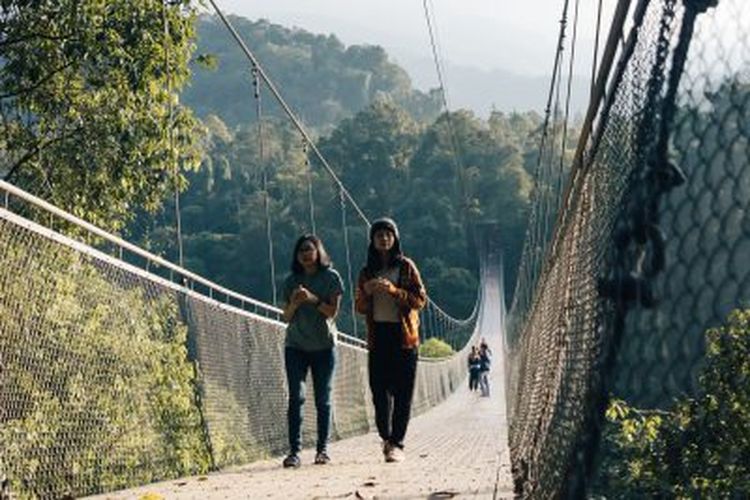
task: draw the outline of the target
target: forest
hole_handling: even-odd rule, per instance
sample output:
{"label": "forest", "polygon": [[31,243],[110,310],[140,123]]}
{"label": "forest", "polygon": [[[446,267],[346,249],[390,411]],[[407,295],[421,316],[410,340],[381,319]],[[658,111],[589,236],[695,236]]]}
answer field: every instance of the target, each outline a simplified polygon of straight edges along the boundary
{"label": "forest", "polygon": [[[190,0],[107,2],[0,2],[0,177],[83,219],[178,262],[180,235],[185,267],[224,286],[268,302],[280,302],[274,292],[288,271],[293,241],[302,233],[314,231],[323,238],[343,276],[356,273],[363,261],[367,228],[361,216],[311,149],[316,146],[367,218],[389,215],[398,221],[405,251],[417,261],[432,299],[451,315],[465,317],[473,308],[478,281],[475,235],[478,226],[495,225],[502,239],[506,292],[512,295],[530,208],[546,190],[537,171],[545,118],[531,111],[493,112],[486,121],[467,110],[444,110],[439,88],[426,92],[413,89],[408,75],[378,46],[346,46],[333,35],[319,35],[262,21],[230,18],[315,140],[308,145],[261,84],[257,100],[252,68],[215,17],[200,14]],[[748,449],[750,318],[746,310],[724,315],[725,323],[698,324],[718,309],[747,308],[736,300],[747,296],[748,196],[747,113],[750,89],[745,77],[696,94],[696,102],[679,110],[674,143],[688,172],[696,172],[688,189],[675,193],[666,212],[674,232],[668,256],[678,263],[665,304],[680,323],[665,330],[682,358],[706,359],[683,370],[698,371],[700,397],[658,401],[669,408],[636,409],[624,380],[607,412],[604,444],[614,458],[601,464],[600,489],[614,497],[727,497],[726,492],[748,492]],[[21,428],[3,427],[4,436],[30,435],[42,440],[47,418],[61,435],[92,435],[92,446],[112,435],[105,425],[126,422],[140,432],[140,417],[120,404],[150,390],[159,395],[152,426],[170,438],[163,449],[181,448],[186,456],[147,454],[166,471],[145,471],[138,481],[205,470],[209,468],[194,406],[193,375],[185,353],[185,329],[177,323],[177,306],[157,301],[147,309],[137,293],[101,280],[100,270],[68,256],[50,266],[41,245],[31,241],[34,268],[44,270],[1,291],[15,304],[29,301],[29,288],[49,294],[32,297],[40,311],[35,341],[11,310],[1,315],[0,353],[22,353],[10,387],[18,387],[16,414],[1,415]],[[77,388],[93,379],[96,349],[110,350],[118,361],[105,363],[127,375],[131,364],[147,361],[149,376],[132,386],[121,384],[126,398]],[[47,379],[66,379],[61,364],[34,361],[52,345],[55,363],[66,353],[93,374],[76,376],[71,391],[50,391]],[[84,392],[94,405],[116,409],[117,418],[100,418],[96,430],[67,430]],[[91,321],[78,333],[74,300],[93,303],[104,295],[115,297],[96,314],[115,322]],[[44,448],[44,443],[28,439],[12,451],[19,457]],[[6,269],[21,269],[21,256],[6,251],[0,257]],[[642,367],[642,353],[623,349],[623,362]],[[116,330],[139,336],[139,343],[117,336],[110,347],[104,342]],[[24,405],[46,389],[46,403],[31,411]],[[578,140],[573,129],[562,148],[564,160]],[[120,476],[101,479],[108,489],[128,482]],[[680,344],[691,328],[698,341],[686,349]],[[132,446],[154,441],[149,432],[141,432]],[[160,352],[163,359],[141,356],[140,352]],[[341,328],[348,329],[348,311],[342,312]],[[643,328],[640,334],[651,340],[655,330]],[[712,291],[718,299],[694,301]],[[126,312],[139,319],[126,326]],[[62,278],[71,268],[85,271]],[[22,467],[38,469],[33,459]]]}
{"label": "forest", "polygon": [[[276,285],[288,271],[291,246],[296,237],[315,228],[329,246],[337,268],[345,267],[344,229],[351,233],[349,264],[356,277],[366,247],[365,225],[352,206],[347,206],[344,225],[336,186],[262,84],[259,93],[262,114],[258,115],[251,66],[216,17],[198,14],[188,1],[168,6],[156,18],[145,0],[111,7],[102,26],[100,7],[88,6],[90,24],[75,22],[53,5],[7,17],[0,84],[6,96],[2,101],[3,178],[71,212],[177,262],[178,258],[174,193],[178,190],[185,267],[223,285],[262,300],[273,301],[269,253],[273,253]],[[237,17],[230,18],[302,122],[337,176],[369,219],[388,214],[399,221],[406,251],[420,264],[431,297],[450,314],[466,317],[473,307],[478,282],[472,229],[479,223],[497,223],[504,239],[506,283],[512,283],[524,236],[543,117],[533,112],[495,112],[485,121],[464,110],[443,110],[438,88],[426,93],[412,88],[408,75],[378,46],[345,46],[336,38]],[[48,22],[52,40],[40,38],[31,58],[28,44],[11,42],[37,36],[41,25]]]}

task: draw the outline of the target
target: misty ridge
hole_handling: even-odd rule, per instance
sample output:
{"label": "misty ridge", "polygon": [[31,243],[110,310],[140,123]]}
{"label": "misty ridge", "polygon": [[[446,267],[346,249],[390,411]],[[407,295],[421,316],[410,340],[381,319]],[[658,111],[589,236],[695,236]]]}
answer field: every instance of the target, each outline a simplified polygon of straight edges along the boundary
{"label": "misty ridge", "polygon": [[[230,16],[235,26],[268,75],[304,123],[320,133],[330,132],[336,124],[364,109],[375,101],[385,99],[403,107],[417,122],[430,123],[443,111],[434,62],[429,58],[394,49],[396,56],[379,45],[346,45],[334,34],[316,34],[297,27],[289,28],[264,19],[254,21],[238,16]],[[200,116],[218,115],[229,127],[255,121],[251,72],[248,61],[215,17],[203,14],[197,22],[197,54],[209,54],[216,57],[217,67],[212,70],[194,64],[192,81],[183,94],[183,101]],[[492,111],[544,113],[551,77],[542,75],[520,75],[501,69],[488,70],[444,62],[444,73],[450,110],[468,109],[481,119],[487,119]],[[588,99],[588,79],[581,77],[573,77],[570,116],[573,121],[583,113]],[[264,102],[268,114],[280,116],[282,112],[270,98]],[[567,77],[561,84],[560,92],[566,92]]]}
{"label": "misty ridge", "polygon": [[[486,69],[444,61],[445,81],[450,105],[452,109],[469,109],[485,120],[493,110],[507,113],[533,111],[542,114],[546,106],[551,75],[525,75],[498,68]],[[420,89],[426,89],[436,86],[435,66],[432,59],[419,57],[412,54],[398,54],[394,59],[408,69],[414,86]],[[574,75],[571,84],[570,114],[574,121],[584,113],[588,104],[590,83],[587,77]],[[567,86],[567,75],[562,83]],[[565,87],[561,87],[561,92],[565,92]]]}

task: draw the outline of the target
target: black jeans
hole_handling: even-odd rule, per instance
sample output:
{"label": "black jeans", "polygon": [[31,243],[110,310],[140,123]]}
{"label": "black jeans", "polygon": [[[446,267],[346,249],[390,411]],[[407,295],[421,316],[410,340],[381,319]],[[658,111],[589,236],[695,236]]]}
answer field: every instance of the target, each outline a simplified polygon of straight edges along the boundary
{"label": "black jeans", "polygon": [[480,372],[479,370],[470,370],[469,383],[469,387],[471,391],[473,391],[477,389],[479,384]]}
{"label": "black jeans", "polygon": [[374,336],[374,344],[368,356],[369,382],[374,404],[376,424],[380,437],[394,445],[402,447],[409,420],[414,389],[418,356],[417,349],[403,349],[401,345],[403,334],[401,325],[396,323],[375,323]]}
{"label": "black jeans", "polygon": [[335,363],[335,348],[309,352],[294,348],[285,347],[285,365],[289,392],[288,409],[287,413],[290,453],[298,453],[301,449],[301,438],[302,408],[305,401],[305,379],[309,368],[312,372],[313,385],[317,417],[317,451],[325,451],[328,441],[331,417],[331,389]]}

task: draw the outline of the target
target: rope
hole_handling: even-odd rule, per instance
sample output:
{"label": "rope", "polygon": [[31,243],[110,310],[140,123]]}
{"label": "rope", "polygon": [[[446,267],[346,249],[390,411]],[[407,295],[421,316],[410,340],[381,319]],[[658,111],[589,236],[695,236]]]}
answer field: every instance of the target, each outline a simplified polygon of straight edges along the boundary
{"label": "rope", "polygon": [[169,25],[167,13],[167,1],[162,6],[162,14],[164,27],[165,45],[165,61],[168,95],[168,129],[169,155],[172,165],[172,174],[174,185],[174,196],[175,214],[176,232],[178,255],[178,263],[180,267],[184,267],[183,240],[181,226],[181,216],[179,186],[179,174],[178,161],[175,157],[174,134],[174,107],[172,95],[172,82],[171,61]]}
{"label": "rope", "polygon": [[270,267],[270,275],[273,303],[277,303],[276,275],[275,270],[274,253],[272,233],[272,228],[270,212],[270,201],[268,185],[268,168],[264,160],[264,147],[262,117],[261,88],[261,82],[258,76],[257,68],[253,68],[252,72],[254,92],[254,96],[256,104],[256,112],[258,124],[257,129],[259,153],[259,160],[261,165],[262,175],[262,187],[264,195],[264,209],[266,224],[266,234],[268,246],[268,256]]}

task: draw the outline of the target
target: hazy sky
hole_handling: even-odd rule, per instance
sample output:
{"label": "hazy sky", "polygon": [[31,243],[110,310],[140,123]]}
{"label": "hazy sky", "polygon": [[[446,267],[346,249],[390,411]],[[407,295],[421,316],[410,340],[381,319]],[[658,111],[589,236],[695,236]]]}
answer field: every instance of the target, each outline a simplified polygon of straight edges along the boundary
{"label": "hazy sky", "polygon": [[[559,0],[431,0],[441,53],[445,61],[455,65],[476,67],[487,70],[501,69],[527,75],[545,75],[551,73],[563,2]],[[317,33],[333,33],[347,45],[365,43],[383,45],[398,62],[408,68],[410,60],[432,58],[422,0],[215,0],[222,10],[252,19],[265,18],[273,22],[289,26],[295,26]],[[575,72],[586,75],[590,68],[598,0],[580,0],[579,47],[580,67]],[[603,0],[607,12],[601,31],[606,34],[612,9],[617,0]]]}
{"label": "hazy sky", "polygon": [[[465,107],[484,115],[497,104],[499,109],[542,109],[546,101],[562,14],[563,0],[428,0],[434,17],[450,108]],[[287,27],[298,27],[314,33],[335,35],[345,44],[373,44],[383,46],[394,61],[407,70],[416,88],[424,89],[438,87],[422,0],[215,0],[223,11],[256,20],[262,18]],[[710,63],[717,55],[722,59],[743,57],[736,52],[738,32],[746,38],[750,21],[750,0],[725,0],[725,8],[713,9],[707,19],[719,26],[711,30],[712,36],[704,37],[703,59]],[[571,101],[575,111],[586,110],[599,0],[579,0],[579,16],[574,73],[574,87]],[[601,25],[600,48],[604,46],[617,0],[602,0],[603,10]],[[567,76],[572,35],[575,2],[569,1],[563,80]],[[736,51],[721,50],[722,43]],[[698,32],[703,21],[699,19]]]}

